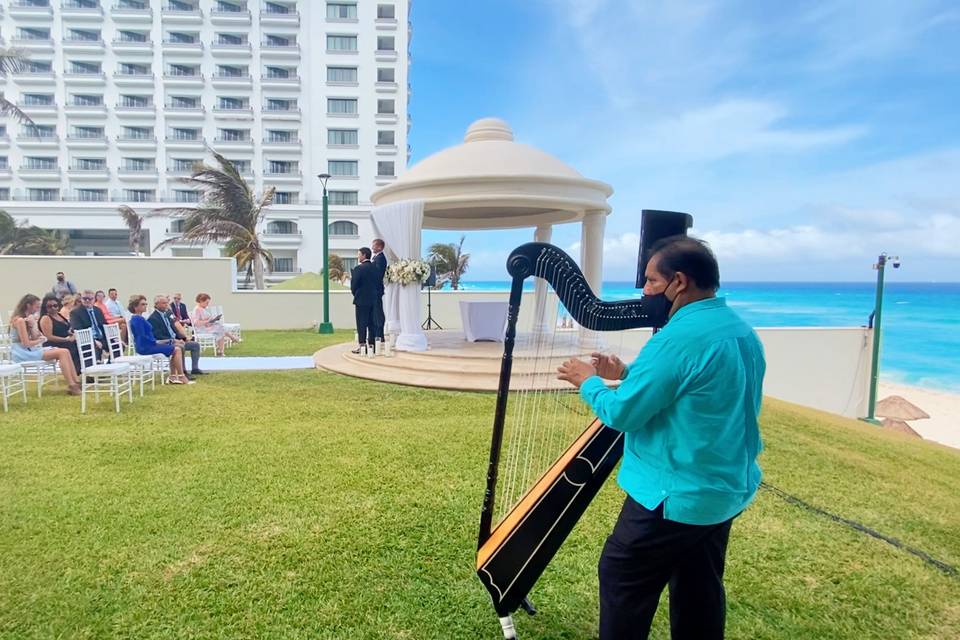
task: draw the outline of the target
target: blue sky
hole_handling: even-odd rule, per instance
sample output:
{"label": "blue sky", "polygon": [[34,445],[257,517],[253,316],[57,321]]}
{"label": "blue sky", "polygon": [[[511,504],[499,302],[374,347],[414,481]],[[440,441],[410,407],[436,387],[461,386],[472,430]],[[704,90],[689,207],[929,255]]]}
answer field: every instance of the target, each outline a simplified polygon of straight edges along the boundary
{"label": "blue sky", "polygon": [[[510,123],[518,140],[554,153],[588,177],[610,182],[615,191],[606,231],[605,280],[634,279],[640,211],[645,208],[687,211],[695,215],[695,234],[712,242],[727,280],[870,280],[876,255],[883,250],[901,255],[905,265],[894,277],[900,280],[960,280],[960,3],[917,0],[818,3],[604,0],[491,0],[463,3],[441,0],[413,1],[411,129],[412,163],[460,141],[468,124],[479,117],[496,116]],[[467,233],[465,248],[472,256],[471,279],[505,279],[504,260],[512,247],[532,239],[532,230]],[[579,225],[557,226],[553,243],[577,251]],[[458,240],[455,232],[424,232],[424,243]]]}

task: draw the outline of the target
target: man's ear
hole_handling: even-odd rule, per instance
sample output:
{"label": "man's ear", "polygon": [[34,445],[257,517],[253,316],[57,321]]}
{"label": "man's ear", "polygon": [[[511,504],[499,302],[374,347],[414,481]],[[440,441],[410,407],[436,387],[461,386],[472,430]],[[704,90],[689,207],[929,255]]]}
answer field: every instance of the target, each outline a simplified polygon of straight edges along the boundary
{"label": "man's ear", "polygon": [[690,289],[690,279],[685,273],[677,271],[676,275],[677,281],[677,288],[676,293],[678,295],[687,291]]}

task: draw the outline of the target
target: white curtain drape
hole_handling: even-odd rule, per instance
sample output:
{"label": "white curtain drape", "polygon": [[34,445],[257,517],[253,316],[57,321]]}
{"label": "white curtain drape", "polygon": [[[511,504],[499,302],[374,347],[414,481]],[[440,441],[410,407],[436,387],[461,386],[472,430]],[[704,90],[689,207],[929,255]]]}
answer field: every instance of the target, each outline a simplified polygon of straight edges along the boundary
{"label": "white curtain drape", "polygon": [[[385,242],[388,262],[404,259],[421,259],[421,237],[424,202],[420,200],[410,200],[376,207],[370,212],[375,233]],[[394,331],[400,326],[395,349],[406,351],[426,351],[427,339],[421,327],[420,314],[420,284],[402,285],[391,284],[386,287],[384,305],[387,331]]]}

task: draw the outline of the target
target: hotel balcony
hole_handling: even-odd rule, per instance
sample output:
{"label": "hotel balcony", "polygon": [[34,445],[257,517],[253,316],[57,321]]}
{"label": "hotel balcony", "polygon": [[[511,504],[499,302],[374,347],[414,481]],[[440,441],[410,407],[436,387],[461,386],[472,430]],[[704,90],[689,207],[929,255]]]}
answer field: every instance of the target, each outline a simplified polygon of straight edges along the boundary
{"label": "hotel balcony", "polygon": [[169,136],[165,137],[165,145],[167,149],[186,150],[196,150],[201,151],[205,149],[205,140],[201,137],[194,139],[180,138]]}
{"label": "hotel balcony", "polygon": [[10,139],[9,135],[5,134],[1,135],[0,136],[0,147],[5,147],[3,148],[9,147],[10,143]]}
{"label": "hotel balcony", "polygon": [[118,136],[116,139],[116,145],[118,149],[139,149],[155,151],[157,148],[157,139],[153,136]]}
{"label": "hotel balcony", "polygon": [[215,73],[212,77],[212,84],[216,87],[241,88],[252,88],[252,78],[249,74],[235,75],[231,75]]}
{"label": "hotel balcony", "polygon": [[106,79],[104,72],[68,72],[63,73],[64,82],[73,85],[106,85]]}
{"label": "hotel balcony", "polygon": [[68,104],[63,107],[65,114],[72,116],[79,116],[99,118],[105,118],[107,114],[107,110],[106,106],[102,104],[98,105],[88,105]]}
{"label": "hotel balcony", "polygon": [[158,171],[156,167],[144,168],[125,167],[121,166],[117,171],[118,178],[129,179],[140,179],[155,180],[158,175]]}
{"label": "hotel balcony", "polygon": [[262,146],[263,150],[277,151],[281,152],[285,151],[294,152],[298,152],[301,150],[302,144],[300,140],[282,141],[272,141],[269,139],[264,139],[262,142]]}
{"label": "hotel balcony", "polygon": [[272,233],[268,231],[261,234],[265,244],[274,247],[298,247],[302,245],[303,239],[302,231],[297,229],[290,233]]}
{"label": "hotel balcony", "polygon": [[180,9],[176,9],[165,6],[161,11],[161,18],[164,23],[189,24],[201,24],[203,21],[202,11],[198,8],[184,10]]}
{"label": "hotel balcony", "polygon": [[165,73],[163,77],[164,86],[202,87],[204,84],[204,76],[200,73],[192,75],[184,74],[173,74]]}
{"label": "hotel balcony", "polygon": [[105,51],[105,44],[103,40],[98,38],[90,40],[82,39],[66,39],[62,41],[61,47],[64,52],[73,53],[93,53]]}
{"label": "hotel balcony", "polygon": [[75,0],[64,0],[61,6],[61,14],[64,19],[68,18],[72,21],[79,21],[83,20],[95,22],[102,22],[104,13],[103,9],[99,2],[79,2]]}
{"label": "hotel balcony", "polygon": [[152,87],[155,83],[155,77],[152,71],[148,73],[129,73],[115,72],[113,75],[113,81],[116,86],[129,86]]}
{"label": "hotel balcony", "polygon": [[299,76],[295,75],[287,77],[280,77],[265,75],[261,75],[261,86],[271,88],[299,89],[301,80]]}
{"label": "hotel balcony", "polygon": [[50,104],[29,104],[20,102],[16,105],[31,117],[45,115],[56,115],[58,111],[58,106],[56,103]]}
{"label": "hotel balcony", "polygon": [[290,183],[294,182],[298,183],[302,182],[303,176],[300,171],[283,172],[277,173],[271,173],[269,170],[265,170],[263,176],[265,183],[279,183],[277,182]]}
{"label": "hotel balcony", "polygon": [[288,12],[261,11],[259,17],[261,25],[276,26],[298,26],[300,22],[300,16],[297,11],[293,10]]}
{"label": "hotel balcony", "polygon": [[396,61],[398,57],[397,50],[375,50],[375,57],[377,61],[390,62]]}
{"label": "hotel balcony", "polygon": [[10,15],[15,18],[29,18],[34,19],[49,18],[53,18],[53,10],[52,6],[35,6],[19,0],[13,0],[10,4],[9,11]]}
{"label": "hotel balcony", "polygon": [[211,53],[215,57],[249,57],[252,50],[250,42],[235,44],[214,42],[210,44]]}
{"label": "hotel balcony", "polygon": [[66,146],[70,149],[108,149],[108,142],[106,136],[98,137],[88,137],[72,136],[68,135],[66,139]]}
{"label": "hotel balcony", "polygon": [[252,138],[242,139],[226,139],[218,137],[213,140],[215,149],[219,150],[221,149],[252,150],[254,145]]}
{"label": "hotel balcony", "polygon": [[53,71],[32,72],[23,70],[12,73],[12,79],[19,85],[56,85],[56,77]]}
{"label": "hotel balcony", "polygon": [[396,93],[398,90],[398,83],[394,82],[375,82],[375,91],[378,93]]}
{"label": "hotel balcony", "polygon": [[250,26],[252,22],[251,10],[247,9],[239,11],[222,11],[215,8],[210,10],[210,22],[215,25],[238,26]]}
{"label": "hotel balcony", "polygon": [[115,22],[121,23],[142,23],[147,24],[152,23],[153,15],[152,9],[148,7],[143,9],[124,7],[115,3],[111,9],[111,16]]}
{"label": "hotel balcony", "polygon": [[261,119],[280,120],[301,120],[301,111],[298,107],[288,108],[272,108],[264,107],[261,114]]}
{"label": "hotel balcony", "polygon": [[149,55],[153,55],[153,45],[152,41],[143,42],[126,40],[120,40],[114,39],[111,44],[111,48],[116,53]]}
{"label": "hotel balcony", "polygon": [[204,44],[200,41],[191,43],[162,41],[162,51],[166,54],[174,54],[182,56],[203,56]]}
{"label": "hotel balcony", "polygon": [[397,145],[379,145],[379,144],[375,146],[375,151],[376,155],[381,156],[394,156],[398,153],[398,149]]}
{"label": "hotel balcony", "polygon": [[253,119],[253,111],[251,107],[237,108],[226,108],[216,107],[212,110],[215,117],[226,119],[249,120]]}
{"label": "hotel balcony", "polygon": [[16,49],[22,50],[31,53],[54,53],[54,42],[52,38],[21,38],[15,37],[11,39],[11,46]]}
{"label": "hotel balcony", "polygon": [[205,108],[200,105],[193,107],[174,106],[168,105],[163,108],[166,119],[174,119],[203,120],[205,113]]}
{"label": "hotel balcony", "polygon": [[55,149],[59,148],[60,139],[58,135],[48,136],[40,136],[18,135],[16,141],[19,146],[26,149]]}
{"label": "hotel balcony", "polygon": [[47,168],[31,167],[26,165],[22,165],[17,172],[19,178],[42,179],[59,181],[61,177],[61,171],[59,167]]}
{"label": "hotel balcony", "polygon": [[299,44],[295,43],[287,45],[280,45],[264,43],[261,46],[261,57],[275,59],[280,58],[299,59],[300,55],[300,49]]}
{"label": "hotel balcony", "polygon": [[67,171],[67,176],[71,178],[90,180],[109,180],[110,174],[109,168],[106,167],[94,169],[85,169],[74,167],[70,167]]}
{"label": "hotel balcony", "polygon": [[156,105],[136,106],[128,106],[121,104],[117,104],[114,110],[117,115],[132,118],[148,118],[153,119],[156,115]]}

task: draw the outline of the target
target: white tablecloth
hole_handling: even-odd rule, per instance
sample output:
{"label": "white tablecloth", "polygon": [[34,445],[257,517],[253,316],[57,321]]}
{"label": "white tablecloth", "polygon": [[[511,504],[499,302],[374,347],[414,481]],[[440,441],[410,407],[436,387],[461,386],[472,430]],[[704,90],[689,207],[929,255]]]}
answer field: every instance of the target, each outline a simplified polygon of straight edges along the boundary
{"label": "white tablecloth", "polygon": [[474,342],[484,340],[503,342],[504,338],[508,312],[508,303],[499,301],[459,301],[463,330],[467,341]]}

